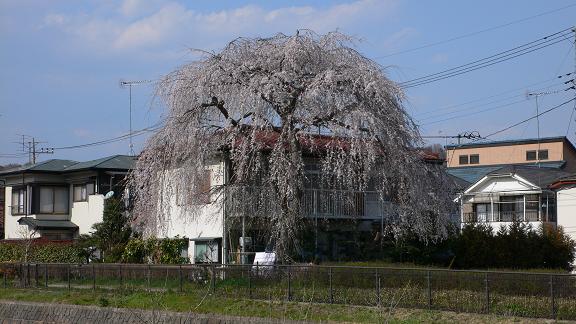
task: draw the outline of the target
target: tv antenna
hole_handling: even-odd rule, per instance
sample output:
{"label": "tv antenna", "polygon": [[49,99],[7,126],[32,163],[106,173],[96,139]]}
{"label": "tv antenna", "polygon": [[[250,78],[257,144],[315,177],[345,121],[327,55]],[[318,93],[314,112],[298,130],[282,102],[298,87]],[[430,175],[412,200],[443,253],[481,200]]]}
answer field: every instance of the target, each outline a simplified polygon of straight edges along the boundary
{"label": "tv antenna", "polygon": [[132,86],[134,85],[138,85],[150,83],[154,82],[151,80],[131,80],[131,81],[120,79],[119,84],[120,88],[124,89],[124,88],[128,87],[129,91],[129,141],[130,155],[134,156],[133,144],[132,137]]}

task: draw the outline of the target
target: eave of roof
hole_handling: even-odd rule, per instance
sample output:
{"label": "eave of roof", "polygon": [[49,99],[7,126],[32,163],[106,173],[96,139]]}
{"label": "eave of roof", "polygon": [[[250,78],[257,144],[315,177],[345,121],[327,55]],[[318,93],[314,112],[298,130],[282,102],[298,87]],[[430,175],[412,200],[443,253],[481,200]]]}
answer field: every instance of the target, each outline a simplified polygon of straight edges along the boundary
{"label": "eave of roof", "polygon": [[445,145],[446,150],[453,149],[478,148],[483,147],[509,146],[512,145],[533,144],[538,143],[563,142],[567,144],[572,150],[576,151],[576,149],[567,137],[563,136],[558,136],[556,137],[544,137],[539,139],[535,138],[512,140],[508,140],[485,142],[478,142],[468,143],[456,145]]}

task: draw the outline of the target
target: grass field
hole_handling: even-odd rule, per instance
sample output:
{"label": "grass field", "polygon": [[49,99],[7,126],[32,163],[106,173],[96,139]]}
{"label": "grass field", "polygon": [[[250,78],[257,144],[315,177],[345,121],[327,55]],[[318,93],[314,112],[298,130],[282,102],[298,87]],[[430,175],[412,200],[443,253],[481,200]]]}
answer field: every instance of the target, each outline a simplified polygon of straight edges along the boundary
{"label": "grass field", "polygon": [[314,305],[314,309],[335,305],[347,307],[405,308],[413,308],[511,316],[569,319],[576,320],[576,277],[536,273],[494,273],[463,271],[449,271],[430,269],[398,269],[350,267],[280,267],[274,271],[257,274],[249,267],[230,267],[223,269],[208,267],[153,266],[139,265],[73,265],[52,265],[47,268],[43,265],[37,268],[33,267],[20,269],[28,282],[19,281],[15,271],[5,287],[20,287],[24,284],[30,287],[49,285],[46,290],[66,290],[69,285],[72,290],[117,291],[120,295],[126,291],[148,291],[160,293],[181,292],[192,297],[200,295],[229,300],[251,300],[257,303],[268,301],[273,303],[293,302]]}
{"label": "grass field", "polygon": [[74,289],[70,291],[66,289],[6,289],[0,288],[0,299],[16,301],[41,302],[126,308],[199,313],[283,319],[337,322],[370,323],[443,323],[466,322],[470,324],[477,323],[540,323],[551,322],[547,320],[490,315],[459,313],[446,311],[424,310],[400,308],[320,304],[296,302],[252,300],[241,298],[226,298],[215,296],[205,292],[189,293],[179,293],[171,291],[157,292],[131,291],[82,290]]}

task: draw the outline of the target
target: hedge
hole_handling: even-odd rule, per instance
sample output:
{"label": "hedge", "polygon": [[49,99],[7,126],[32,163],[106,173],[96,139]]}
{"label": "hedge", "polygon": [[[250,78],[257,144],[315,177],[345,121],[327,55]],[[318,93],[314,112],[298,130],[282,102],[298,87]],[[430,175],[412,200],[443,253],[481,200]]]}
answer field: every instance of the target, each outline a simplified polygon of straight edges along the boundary
{"label": "hedge", "polygon": [[[28,263],[82,263],[84,260],[81,254],[82,249],[71,242],[47,242],[38,240],[33,242],[32,243],[29,248]],[[0,262],[25,262],[26,260],[25,256],[26,242],[18,242],[13,241],[9,242],[0,242]]]}

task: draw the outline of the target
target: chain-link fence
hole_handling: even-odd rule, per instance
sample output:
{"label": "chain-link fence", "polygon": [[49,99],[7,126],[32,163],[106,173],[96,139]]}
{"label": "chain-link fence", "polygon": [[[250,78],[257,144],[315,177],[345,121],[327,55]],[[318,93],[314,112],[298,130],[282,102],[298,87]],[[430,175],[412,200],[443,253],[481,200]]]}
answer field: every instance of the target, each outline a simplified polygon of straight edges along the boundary
{"label": "chain-link fence", "polygon": [[0,268],[2,288],[37,287],[48,289],[126,289],[130,290],[171,291],[186,293],[208,294],[224,298],[240,298],[266,300],[280,300],[313,303],[325,303],[388,307],[423,308],[478,313],[488,313],[529,317],[539,317],[576,320],[576,276],[568,274],[447,270],[433,269],[378,268],[364,267],[277,265],[273,266],[231,265],[161,265],[113,264],[1,264]]}

